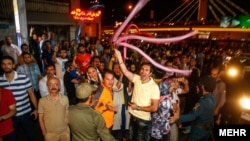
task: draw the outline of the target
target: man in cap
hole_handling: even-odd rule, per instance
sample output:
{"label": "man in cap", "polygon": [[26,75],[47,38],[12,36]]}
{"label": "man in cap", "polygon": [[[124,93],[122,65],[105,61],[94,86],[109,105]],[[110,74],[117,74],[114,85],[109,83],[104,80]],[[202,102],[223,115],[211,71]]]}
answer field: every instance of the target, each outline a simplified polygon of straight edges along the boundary
{"label": "man in cap", "polygon": [[213,116],[216,105],[216,101],[214,95],[211,93],[214,91],[216,84],[216,80],[210,76],[203,76],[201,79],[199,87],[200,93],[202,93],[202,96],[198,102],[194,107],[192,111],[186,114],[181,115],[178,122],[182,123],[190,121],[193,121],[189,138],[189,141],[196,141],[201,140],[206,141],[210,141],[212,136],[213,120]]}
{"label": "man in cap", "polygon": [[110,133],[109,130],[106,126],[105,122],[102,116],[99,112],[94,110],[91,106],[93,102],[93,96],[95,89],[97,88],[92,85],[88,83],[81,83],[76,89],[76,96],[78,100],[78,104],[74,105],[69,108],[69,124],[71,129],[72,137],[72,141],[80,141],[78,140],[85,141],[90,141],[88,140],[94,141],[98,141],[101,139],[104,141],[116,141]]}

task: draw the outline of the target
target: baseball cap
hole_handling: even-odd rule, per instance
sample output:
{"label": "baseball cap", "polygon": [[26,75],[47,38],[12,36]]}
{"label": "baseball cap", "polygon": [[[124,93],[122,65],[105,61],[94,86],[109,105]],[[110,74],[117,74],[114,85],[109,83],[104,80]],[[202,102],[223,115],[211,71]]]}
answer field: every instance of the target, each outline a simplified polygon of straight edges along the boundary
{"label": "baseball cap", "polygon": [[216,79],[208,75],[201,77],[200,84],[200,85],[204,85],[204,86],[208,92],[213,92],[216,86]]}
{"label": "baseball cap", "polygon": [[96,91],[97,88],[95,86],[88,83],[83,83],[79,85],[76,89],[76,96],[78,99],[82,99],[86,98],[91,95],[94,91]]}

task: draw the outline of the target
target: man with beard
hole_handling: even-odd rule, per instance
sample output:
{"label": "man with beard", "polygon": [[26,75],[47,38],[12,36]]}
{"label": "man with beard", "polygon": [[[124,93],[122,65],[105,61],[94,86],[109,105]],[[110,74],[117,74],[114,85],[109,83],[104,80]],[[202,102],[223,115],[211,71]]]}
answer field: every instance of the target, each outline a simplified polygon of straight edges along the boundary
{"label": "man with beard", "polygon": [[42,79],[42,75],[38,66],[37,63],[33,62],[32,61],[32,55],[29,53],[26,52],[22,53],[22,55],[24,63],[24,64],[17,67],[17,72],[25,74],[28,76],[31,82],[35,93],[37,97],[38,100],[40,97],[38,82],[41,77]]}
{"label": "man with beard", "polygon": [[[4,56],[1,61],[1,66],[4,72],[4,74],[0,76],[0,87],[2,87],[11,90],[16,100],[16,106],[17,112],[16,114],[13,118],[16,140],[18,140],[17,136],[20,132],[19,129],[22,128],[27,137],[28,141],[33,141],[38,139],[35,136],[34,127],[34,123],[31,117],[33,116],[33,119],[36,120],[37,118],[37,100],[35,95],[33,91],[32,84],[30,81],[29,77],[26,76],[28,75],[18,73],[14,70],[15,66],[13,57],[8,56]],[[33,108],[32,109],[31,103],[33,104]]]}
{"label": "man with beard", "polygon": [[116,49],[115,50],[115,55],[117,59],[121,69],[123,73],[129,80],[133,82],[134,86],[131,102],[130,104],[129,102],[129,113],[131,114],[132,136],[132,140],[135,141],[145,141],[149,139],[149,134],[148,130],[151,124],[151,112],[156,112],[158,108],[158,105],[160,96],[160,92],[159,87],[155,82],[152,77],[153,72],[153,68],[151,64],[147,63],[142,63],[141,68],[139,72],[139,75],[131,73],[126,67],[122,59],[121,53]]}
{"label": "man with beard", "polygon": [[182,123],[193,121],[189,137],[189,141],[201,141],[199,140],[206,141],[211,141],[213,136],[212,135],[212,131],[214,119],[214,112],[216,105],[216,101],[213,92],[216,86],[216,79],[208,75],[202,77],[199,85],[200,93],[202,93],[202,97],[199,100],[194,107],[193,110],[188,113],[180,115],[179,122]]}
{"label": "man with beard", "polygon": [[83,44],[79,44],[78,47],[78,53],[74,56],[73,61],[73,66],[77,68],[79,69],[77,70],[81,73],[79,74],[83,76],[86,72],[91,60],[91,55],[86,52],[86,46]]}
{"label": "man with beard", "polygon": [[[18,65],[22,65],[25,64],[23,56],[24,53],[29,53],[29,46],[25,43],[24,42],[21,46],[21,49],[22,53],[19,57],[18,55]],[[31,62],[32,62],[36,63],[36,59],[31,55]]]}

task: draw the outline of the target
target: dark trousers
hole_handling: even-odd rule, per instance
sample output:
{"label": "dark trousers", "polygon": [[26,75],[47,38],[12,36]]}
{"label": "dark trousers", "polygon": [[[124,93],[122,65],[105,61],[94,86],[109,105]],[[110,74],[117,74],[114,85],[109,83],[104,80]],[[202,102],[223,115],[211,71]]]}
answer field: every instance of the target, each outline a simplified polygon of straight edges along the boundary
{"label": "dark trousers", "polygon": [[14,131],[6,135],[2,136],[3,140],[4,141],[16,141],[15,138],[15,136]]}
{"label": "dark trousers", "polygon": [[121,133],[121,137],[124,138],[126,138],[126,132],[127,134],[126,125],[126,115],[125,111],[126,113],[126,108],[125,104],[122,105],[121,116],[121,129],[119,130],[112,130],[111,133],[117,140],[120,132]]}
{"label": "dark trousers", "polygon": [[161,138],[163,139],[156,139],[152,137],[151,136],[150,141],[170,141],[170,134],[166,134],[168,135],[165,135]]}
{"label": "dark trousers", "polygon": [[122,137],[125,138],[126,136],[126,115],[125,111],[126,113],[126,108],[125,104],[122,105],[121,118],[122,116],[121,129]]}
{"label": "dark trousers", "polygon": [[149,139],[149,134],[151,125],[151,121],[149,121],[143,120],[133,116],[131,116],[131,122],[132,134],[131,132],[132,136],[132,141],[148,141]]}
{"label": "dark trousers", "polygon": [[35,131],[34,130],[34,126],[35,126],[34,122],[31,118],[30,113],[28,113],[26,114],[21,116],[17,116],[13,117],[13,122],[15,131],[14,132],[16,140],[18,140],[19,137],[20,139],[20,130],[23,130],[27,139],[27,141],[33,141],[37,140]]}
{"label": "dark trousers", "polygon": [[192,126],[191,131],[189,137],[189,141],[211,141],[212,129],[210,128],[203,128],[195,126]]}

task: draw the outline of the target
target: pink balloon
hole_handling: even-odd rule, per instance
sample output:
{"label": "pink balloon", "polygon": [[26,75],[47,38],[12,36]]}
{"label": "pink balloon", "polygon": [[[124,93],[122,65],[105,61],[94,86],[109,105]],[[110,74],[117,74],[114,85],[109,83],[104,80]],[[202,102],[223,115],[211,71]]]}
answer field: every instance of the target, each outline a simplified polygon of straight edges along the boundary
{"label": "pink balloon", "polygon": [[182,70],[171,68],[169,68],[160,64],[156,62],[151,58],[144,52],[137,47],[133,45],[126,43],[121,43],[123,42],[117,44],[120,45],[124,47],[127,47],[136,51],[146,58],[146,59],[156,67],[162,70],[169,72],[174,72],[179,73],[185,75],[189,75],[191,72],[191,70]]}
{"label": "pink balloon", "polygon": [[117,41],[118,37],[121,33],[132,18],[146,5],[149,0],[139,0],[139,1],[136,5],[135,7],[123,23],[118,29],[115,33],[113,37],[113,42],[115,43]]}
{"label": "pink balloon", "polygon": [[[128,35],[129,31],[129,29],[133,28],[132,27],[136,28],[137,32],[139,32],[139,30],[138,26],[134,24],[131,24],[126,28],[125,35]],[[124,61],[127,57],[127,49],[125,46],[123,49],[123,53]],[[127,42],[127,41],[128,40],[124,41]],[[118,38],[118,40],[119,40],[119,39]]]}
{"label": "pink balloon", "polygon": [[[123,23],[117,30],[114,35],[112,39],[113,43],[117,46],[120,45],[124,47],[124,51],[126,52],[126,47],[127,47],[136,51],[142,55],[143,56],[156,67],[162,70],[170,72],[174,72],[179,73],[185,75],[187,75],[191,73],[191,70],[182,70],[171,68],[169,68],[160,64],[156,62],[145,53],[141,50],[135,46],[127,43],[124,43],[124,41],[126,41],[129,39],[138,39],[148,41],[146,42],[158,43],[173,42],[182,40],[192,36],[196,34],[197,32],[198,31],[194,31],[189,33],[188,34],[176,37],[168,38],[163,38],[159,39],[155,38],[151,38],[142,36],[130,35],[126,35],[127,34],[130,27],[135,26],[138,30],[138,28],[136,25],[132,24],[127,27],[127,30],[125,34],[126,36],[125,36],[118,38],[119,36],[125,28],[126,26],[129,22],[135,15],[137,13],[146,5],[149,0],[139,0],[135,7],[124,22]],[[126,57],[125,53],[124,56],[125,57]]]}
{"label": "pink balloon", "polygon": [[125,35],[128,35],[129,31],[129,28],[130,30],[133,26],[137,31],[138,33],[139,31],[139,30],[138,26],[134,24],[130,24],[126,29]]}
{"label": "pink balloon", "polygon": [[117,43],[119,43],[125,40],[132,39],[137,39],[142,40],[153,43],[161,43],[170,42],[174,42],[182,40],[190,37],[198,33],[196,32],[198,31],[195,31],[191,32],[187,34],[180,36],[168,38],[152,38],[143,36],[131,35],[124,36],[119,38],[116,42]]}

